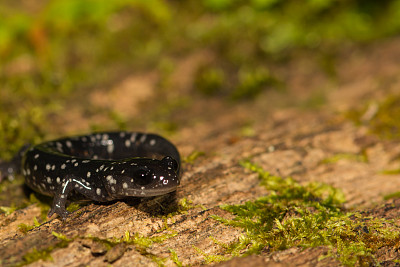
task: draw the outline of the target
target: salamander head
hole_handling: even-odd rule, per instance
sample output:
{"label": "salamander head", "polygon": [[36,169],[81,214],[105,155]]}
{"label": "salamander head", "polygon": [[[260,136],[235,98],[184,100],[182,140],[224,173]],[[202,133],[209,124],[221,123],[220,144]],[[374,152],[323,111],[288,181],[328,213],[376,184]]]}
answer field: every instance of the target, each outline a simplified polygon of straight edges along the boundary
{"label": "salamander head", "polygon": [[115,175],[109,175],[105,177],[105,186],[111,197],[118,198],[122,198],[127,196],[142,197],[148,197],[162,195],[176,190],[179,183],[179,167],[177,162],[171,157],[165,157],[161,160],[151,159],[133,159],[125,162],[126,168],[123,174]]}

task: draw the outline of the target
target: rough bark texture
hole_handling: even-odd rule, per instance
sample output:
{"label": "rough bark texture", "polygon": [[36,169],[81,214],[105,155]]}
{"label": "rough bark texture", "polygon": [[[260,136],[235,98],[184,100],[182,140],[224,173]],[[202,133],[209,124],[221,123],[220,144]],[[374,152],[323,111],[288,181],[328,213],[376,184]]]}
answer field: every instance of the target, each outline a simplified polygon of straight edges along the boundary
{"label": "rough bark texture", "polygon": [[[398,168],[400,144],[394,141],[383,141],[369,134],[365,127],[355,125],[343,117],[343,111],[373,99],[378,99],[396,91],[400,85],[400,59],[399,40],[393,40],[355,52],[347,52],[336,60],[337,77],[333,79],[320,71],[318,65],[307,58],[301,58],[280,70],[287,84],[287,92],[268,92],[251,102],[241,102],[233,105],[220,100],[199,98],[189,107],[176,114],[176,120],[185,124],[173,138],[184,157],[195,151],[204,151],[205,155],[198,158],[192,163],[185,163],[180,187],[176,194],[143,201],[131,200],[104,204],[92,203],[75,212],[65,223],[55,218],[25,233],[18,230],[18,225],[22,223],[32,225],[34,216],[39,216],[40,210],[37,205],[31,205],[8,216],[0,215],[0,258],[4,266],[12,266],[21,262],[24,256],[34,247],[39,251],[56,245],[51,254],[52,260],[34,262],[29,266],[105,266],[111,263],[115,266],[157,266],[151,255],[161,258],[170,258],[170,249],[174,249],[183,265],[197,265],[205,263],[204,256],[195,250],[194,246],[207,253],[217,254],[222,250],[209,236],[225,243],[235,241],[242,234],[240,230],[223,225],[209,216],[214,215],[231,218],[231,214],[219,208],[220,204],[236,204],[255,199],[265,194],[265,189],[260,186],[257,175],[246,170],[238,164],[240,160],[248,158],[273,174],[285,177],[290,176],[299,182],[318,181],[332,185],[343,190],[347,199],[346,208],[363,211],[374,216],[398,220],[400,201],[393,200],[384,202],[383,195],[400,190],[400,175],[380,175],[381,170]],[[340,266],[339,262],[331,258],[319,259],[329,249],[322,247],[303,250],[296,248],[275,252],[264,252],[260,255],[234,259],[219,266]],[[108,251],[104,244],[90,240],[89,236],[102,239],[123,237],[127,231],[149,237],[159,236],[167,231],[160,232],[165,226],[166,222],[170,231],[178,234],[141,252],[136,245],[121,244]],[[186,93],[192,72],[202,56],[185,60],[171,83],[179,87],[182,93]],[[322,160],[341,153],[358,154],[362,152],[368,156],[368,162],[342,159],[334,163],[322,164]],[[327,100],[323,107],[311,110],[300,107],[299,103],[321,92]],[[177,209],[176,199],[188,198],[195,207],[165,219],[161,216]],[[399,252],[393,248],[382,248],[378,254],[379,261],[383,263],[400,257]],[[70,127],[69,121],[83,121],[68,117],[60,119],[59,124],[74,130],[83,129],[84,123]],[[61,241],[51,233],[56,232],[74,240],[63,247],[56,247]],[[248,138],[241,133],[242,128],[250,123],[255,134]],[[113,90],[128,93],[129,84],[124,83],[121,87],[116,86]],[[79,116],[79,108],[73,107],[68,116]],[[151,102],[153,95],[149,93],[140,100]],[[138,82],[150,88],[152,82],[144,82],[142,78]],[[169,259],[163,263],[169,267],[175,264]],[[111,105],[119,105],[116,97]],[[102,98],[97,91],[95,99]],[[179,76],[188,78],[180,80]]]}

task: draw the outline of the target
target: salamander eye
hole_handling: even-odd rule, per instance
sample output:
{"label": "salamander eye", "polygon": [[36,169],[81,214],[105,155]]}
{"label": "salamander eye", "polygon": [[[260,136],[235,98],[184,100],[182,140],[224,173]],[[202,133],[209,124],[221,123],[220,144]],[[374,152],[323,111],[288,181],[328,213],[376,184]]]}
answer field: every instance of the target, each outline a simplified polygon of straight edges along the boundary
{"label": "salamander eye", "polygon": [[176,172],[178,170],[179,166],[176,160],[171,157],[167,156],[162,159],[163,163],[164,162]]}
{"label": "salamander eye", "polygon": [[135,183],[139,185],[146,185],[152,182],[153,177],[152,173],[148,170],[140,169],[141,170],[137,170],[134,175],[134,183]]}

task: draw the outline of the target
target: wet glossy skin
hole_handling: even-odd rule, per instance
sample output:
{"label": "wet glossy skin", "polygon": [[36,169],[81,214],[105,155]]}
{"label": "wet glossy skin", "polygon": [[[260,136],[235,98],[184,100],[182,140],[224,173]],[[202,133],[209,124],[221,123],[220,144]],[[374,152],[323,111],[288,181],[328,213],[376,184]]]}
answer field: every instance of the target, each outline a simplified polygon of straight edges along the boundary
{"label": "wet glossy skin", "polygon": [[124,198],[128,196],[143,197],[162,195],[176,190],[179,183],[180,156],[175,146],[163,137],[153,134],[149,134],[125,132],[106,132],[60,139],[40,144],[36,146],[25,148],[10,162],[0,164],[0,170],[3,176],[21,172],[25,177],[27,185],[37,192],[45,195],[54,196],[53,204],[48,216],[58,213],[64,220],[68,215],[65,206],[69,195],[74,191],[89,199],[96,201],[106,201]]}

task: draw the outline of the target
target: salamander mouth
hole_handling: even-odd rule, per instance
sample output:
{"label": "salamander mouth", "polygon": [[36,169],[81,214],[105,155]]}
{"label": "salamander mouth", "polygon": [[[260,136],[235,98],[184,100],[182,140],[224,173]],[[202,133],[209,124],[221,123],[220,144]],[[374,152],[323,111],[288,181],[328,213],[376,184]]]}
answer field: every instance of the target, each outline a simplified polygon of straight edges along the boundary
{"label": "salamander mouth", "polygon": [[150,197],[162,195],[169,193],[170,193],[177,190],[177,186],[173,187],[164,188],[146,189],[125,189],[123,193],[119,194],[119,197],[124,197],[128,196],[137,197]]}

